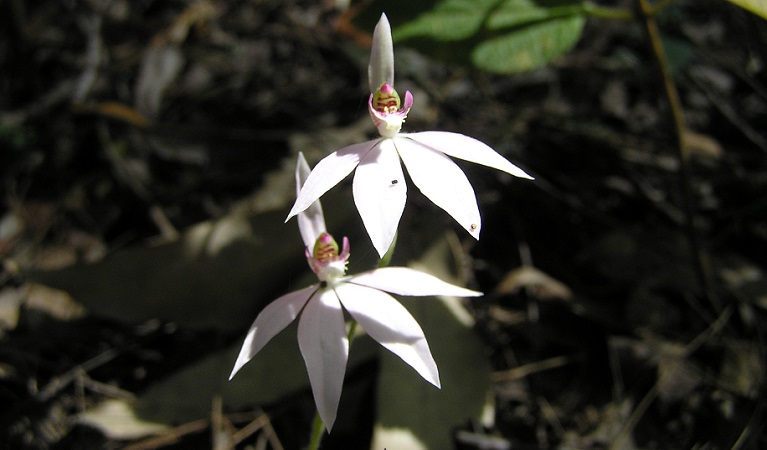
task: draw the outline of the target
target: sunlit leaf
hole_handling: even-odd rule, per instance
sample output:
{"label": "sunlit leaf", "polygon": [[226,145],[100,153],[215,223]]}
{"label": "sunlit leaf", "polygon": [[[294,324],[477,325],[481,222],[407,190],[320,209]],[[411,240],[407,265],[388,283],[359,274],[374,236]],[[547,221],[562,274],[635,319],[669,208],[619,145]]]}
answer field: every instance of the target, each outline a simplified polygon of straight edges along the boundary
{"label": "sunlit leaf", "polygon": [[573,294],[568,286],[536,268],[531,266],[523,266],[508,272],[496,288],[496,293],[502,294],[515,293],[521,289],[525,289],[530,292],[536,297],[542,299],[554,299],[569,300]]}
{"label": "sunlit leaf", "polygon": [[763,0],[727,0],[734,4],[766,19],[767,19],[767,3]]}
{"label": "sunlit leaf", "polygon": [[[278,296],[298,287],[302,274],[310,274],[303,252],[301,239],[295,221],[284,224],[284,211],[251,215],[235,212],[217,219],[200,223],[185,231],[178,240],[160,245],[131,247],[115,252],[97,263],[77,265],[54,271],[24,272],[28,279],[66,292],[77,302],[85,306],[89,313],[135,324],[154,319],[173,321],[183,326],[199,328],[214,328],[224,331],[246,330],[260,309]],[[341,206],[352,200],[346,193],[330,195],[326,210],[331,218],[329,226],[337,227],[355,211]],[[363,238],[357,236],[364,231],[354,231],[348,235],[356,244],[355,249],[364,249]],[[352,264],[370,267],[362,251]],[[310,276],[306,285],[317,280]]]}
{"label": "sunlit leaf", "polygon": [[[214,397],[220,396],[225,410],[244,410],[276,403],[309,388],[305,365],[298,348],[297,337],[297,327],[295,323],[276,335],[230,382],[228,378],[241,345],[240,341],[226,350],[210,356],[173,374],[141,394],[136,403],[135,408],[140,418],[156,423],[177,424],[205,417],[210,414],[211,402]],[[352,347],[347,367],[347,373],[374,357],[378,344],[367,338],[358,338]]]}
{"label": "sunlit leaf", "polygon": [[[415,372],[398,358],[382,350],[378,385],[377,418],[372,448],[414,448],[441,449],[452,448],[452,432],[453,428],[470,420],[479,421],[490,386],[490,369],[483,344],[460,311],[465,309],[456,298],[406,298],[400,300],[416,319],[423,329],[440,372],[441,390],[425,382]],[[443,274],[449,271],[445,266],[449,260],[450,249],[444,240],[435,245],[442,251],[436,252],[432,249],[418,266],[419,270],[429,269],[447,281],[456,282]]]}
{"label": "sunlit leaf", "polygon": [[537,23],[508,34],[482,42],[475,49],[472,54],[472,61],[477,67],[494,73],[511,73],[527,71],[540,67],[572,48],[579,38],[585,21],[582,16],[573,16]]}
{"label": "sunlit leaf", "polygon": [[84,305],[90,313],[130,323],[139,323],[156,318],[173,321],[185,326],[226,330],[246,329],[259,309],[286,288],[290,277],[285,267],[298,267],[298,274],[304,265],[300,239],[296,227],[283,225],[281,212],[251,217],[232,215],[214,221],[201,223],[187,230],[178,241],[156,246],[140,246],[121,250],[96,263],[78,265],[55,271],[28,273],[29,278],[42,284],[65,291],[76,301]]}
{"label": "sunlit leaf", "polygon": [[138,418],[133,410],[132,404],[125,400],[115,399],[110,399],[84,411],[77,416],[77,422],[96,428],[110,438],[126,440],[157,434],[166,430],[168,426],[163,424],[148,422]]}
{"label": "sunlit leaf", "polygon": [[494,30],[516,26],[527,23],[581,14],[583,10],[581,1],[563,0],[544,2],[532,0],[506,0],[492,13],[488,19],[487,24],[488,29]]}
{"label": "sunlit leaf", "polygon": [[[585,3],[574,0],[513,0],[497,1],[445,0],[413,21],[395,28],[393,34],[396,41],[417,38],[429,41],[429,53],[466,64],[470,63],[481,69],[498,73],[512,73],[530,70],[543,66],[572,47],[580,36],[585,20]],[[444,41],[451,42],[449,51],[445,49]],[[415,41],[416,47],[426,45],[419,41]]]}
{"label": "sunlit leaf", "polygon": [[439,40],[449,41],[466,39],[479,31],[490,10],[499,1],[495,0],[445,0],[437,5],[434,9],[421,15],[415,20],[397,28],[393,33],[394,40],[402,40],[417,36],[424,36]]}
{"label": "sunlit leaf", "polygon": [[383,351],[381,357],[377,405],[377,424],[374,436],[374,449],[376,440],[382,444],[389,443],[385,437],[393,430],[408,429],[414,439],[423,443],[430,449],[451,448],[451,429],[470,420],[479,420],[489,387],[489,367],[482,343],[469,327],[460,322],[445,304],[437,299],[425,298],[409,298],[401,300],[422,327],[439,368],[442,387],[438,389],[422,380],[412,369],[395,356]]}

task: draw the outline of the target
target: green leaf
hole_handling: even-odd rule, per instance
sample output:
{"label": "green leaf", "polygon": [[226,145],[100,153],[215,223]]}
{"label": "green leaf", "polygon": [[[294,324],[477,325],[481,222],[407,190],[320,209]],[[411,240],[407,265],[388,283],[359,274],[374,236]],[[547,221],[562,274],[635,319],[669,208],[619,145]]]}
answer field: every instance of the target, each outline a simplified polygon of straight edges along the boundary
{"label": "green leaf", "polygon": [[[439,370],[442,389],[436,388],[419,377],[414,370],[388,351],[382,350],[377,391],[377,422],[374,432],[372,448],[445,449],[452,448],[452,429],[469,421],[479,422],[490,388],[490,368],[484,345],[471,328],[471,318],[459,299],[417,298],[400,298],[401,303],[409,310],[422,327]],[[453,271],[445,267],[452,252],[448,242],[443,239],[430,249],[416,268],[423,271],[428,266],[428,271],[446,281],[452,282],[449,273]]]}
{"label": "green leaf", "polygon": [[[157,423],[178,424],[209,416],[212,399],[217,396],[221,397],[225,410],[242,410],[276,403],[310,387],[304,361],[299,350],[297,340],[297,326],[295,322],[275,336],[248,364],[246,364],[230,382],[228,378],[241,346],[241,340],[227,350],[212,355],[175,373],[151,387],[136,400],[135,409],[141,419]],[[378,344],[369,339],[355,339],[351,348],[347,369],[347,374],[374,357]]]}
{"label": "green leaf", "polygon": [[393,32],[393,40],[398,41],[415,37],[428,37],[439,40],[450,41],[462,40],[470,37],[479,31],[491,9],[497,4],[500,0],[445,0],[437,5],[433,10],[421,15],[414,21],[396,28]]}
{"label": "green leaf", "polygon": [[492,13],[487,22],[488,29],[494,30],[516,26],[523,24],[539,21],[550,20],[556,18],[583,14],[583,5],[581,1],[564,0],[545,2],[530,0],[505,0],[501,6]]}
{"label": "green leaf", "polygon": [[497,73],[511,73],[522,72],[535,69],[544,65],[573,47],[579,38],[585,21],[582,16],[571,16],[563,18],[541,22],[523,28],[503,36],[484,41],[475,48],[472,54],[472,60],[474,65],[481,69]]}
{"label": "green leaf", "polygon": [[422,298],[410,298],[401,300],[423,328],[440,373],[441,389],[435,387],[425,381],[400,359],[386,351],[381,352],[377,400],[377,423],[375,428],[373,448],[414,448],[410,445],[398,447],[391,443],[393,431],[407,429],[412,438],[422,443],[426,449],[443,449],[452,448],[452,428],[469,421],[479,421],[490,387],[490,370],[483,345],[471,329],[457,320],[446,304],[436,299]]}
{"label": "green leaf", "polygon": [[[28,279],[66,292],[92,314],[134,324],[157,318],[175,322],[183,326],[204,329],[214,328],[226,332],[247,329],[261,308],[284,293],[317,282],[307,265],[295,219],[284,224],[284,211],[253,214],[234,212],[215,220],[200,223],[185,231],[177,241],[163,244],[122,249],[93,264],[82,264],[53,271],[25,272]],[[354,209],[344,207],[352,201],[348,193],[333,192],[324,196],[330,229],[347,230],[345,224],[354,213]],[[355,228],[349,232],[338,232],[349,236],[357,249],[364,249],[364,230]],[[372,266],[373,255],[362,257],[366,252],[358,250],[351,268]]]}
{"label": "green leaf", "polygon": [[728,1],[761,17],[767,20],[767,2],[764,0],[728,0]]}
{"label": "green leaf", "polygon": [[29,279],[67,292],[93,314],[131,323],[139,323],[156,318],[173,321],[187,327],[212,328],[227,331],[247,328],[261,307],[285,291],[291,272],[286,268],[295,267],[293,274],[300,274],[304,265],[300,240],[295,223],[284,225],[284,214],[280,212],[247,217],[235,214],[193,226],[177,241],[154,246],[139,246],[120,250],[96,263],[78,265],[55,271],[28,273]]}
{"label": "green leaf", "polygon": [[[573,47],[579,38],[587,15],[595,8],[588,3],[578,0],[445,0],[412,22],[396,27],[393,33],[396,41],[415,38],[411,44],[423,51],[428,51],[430,55],[465,64],[471,64],[480,69],[503,74],[532,70],[542,66]],[[440,42],[451,42],[447,45]]]}

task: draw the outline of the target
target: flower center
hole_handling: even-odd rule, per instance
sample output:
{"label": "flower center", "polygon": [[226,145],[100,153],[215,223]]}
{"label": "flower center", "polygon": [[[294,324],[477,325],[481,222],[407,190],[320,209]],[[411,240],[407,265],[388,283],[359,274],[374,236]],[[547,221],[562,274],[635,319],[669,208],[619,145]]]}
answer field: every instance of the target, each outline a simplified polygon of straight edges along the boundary
{"label": "flower center", "polygon": [[399,110],[401,103],[399,95],[393,87],[387,83],[384,82],[376,91],[373,96],[372,104],[374,109],[379,112],[387,114],[395,113]]}
{"label": "flower center", "polygon": [[338,246],[336,242],[330,234],[323,232],[318,238],[313,249],[313,258],[320,262],[326,263],[338,259]]}

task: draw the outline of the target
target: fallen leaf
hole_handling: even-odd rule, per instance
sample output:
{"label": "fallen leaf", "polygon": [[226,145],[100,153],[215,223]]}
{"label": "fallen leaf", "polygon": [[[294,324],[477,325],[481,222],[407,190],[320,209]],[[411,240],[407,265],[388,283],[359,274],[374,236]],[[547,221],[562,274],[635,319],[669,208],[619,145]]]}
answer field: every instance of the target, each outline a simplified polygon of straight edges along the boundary
{"label": "fallen leaf", "polygon": [[540,299],[552,299],[569,300],[572,296],[572,292],[566,285],[532,266],[523,266],[509,272],[502,280],[496,288],[496,293],[501,294],[510,294],[518,292],[521,289],[525,289],[532,295]]}
{"label": "fallen leaf", "polygon": [[168,425],[144,421],[136,416],[130,404],[125,400],[110,399],[103,402],[94,407],[79,414],[77,418],[77,422],[97,429],[111,439],[129,440],[157,434],[168,429]]}

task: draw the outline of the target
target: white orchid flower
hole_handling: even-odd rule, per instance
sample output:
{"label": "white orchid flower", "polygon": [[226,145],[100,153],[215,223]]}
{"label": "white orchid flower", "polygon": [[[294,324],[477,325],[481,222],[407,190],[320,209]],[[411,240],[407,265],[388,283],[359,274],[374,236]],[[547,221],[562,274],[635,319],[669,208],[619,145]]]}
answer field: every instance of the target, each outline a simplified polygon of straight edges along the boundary
{"label": "white orchid flower", "polygon": [[368,69],[371,93],[368,104],[370,115],[382,137],[367,142],[350,145],[332,153],[319,162],[309,176],[286,220],[303,211],[330,189],[356,169],[353,184],[354,201],[373,244],[382,258],[392,243],[405,206],[407,189],[400,161],[404,164],[412,181],[426,197],[449,214],[475,238],[479,239],[481,220],[474,191],[463,171],[448,156],[491,167],[518,177],[533,179],[530,175],[507,160],[487,145],[473,138],[457,133],[432,131],[400,134],[401,127],[413,103],[411,92],[406,92],[403,103],[393,87],[393,50],[390,26],[383,14],[374,31],[370,63]]}
{"label": "white orchid flower", "polygon": [[[440,295],[464,297],[479,296],[483,293],[452,285],[430,275],[406,267],[386,267],[350,276],[345,275],[349,252],[349,240],[344,236],[341,251],[333,238],[326,231],[321,207],[318,200],[298,216],[299,228],[305,242],[313,242],[306,249],[307,262],[319,279],[319,283],[282,296],[265,307],[256,318],[247,335],[231,374],[230,379],[276,335],[301,315],[298,327],[299,347],[304,359],[318,412],[329,433],[335,421],[349,352],[349,343],[343,313],[344,308],[366,333],[409,365],[428,382],[439,388],[440,384],[438,370],[421,327],[406,309],[388,293],[409,296],[427,296]],[[297,185],[300,186],[309,168],[300,153],[296,173]]]}

